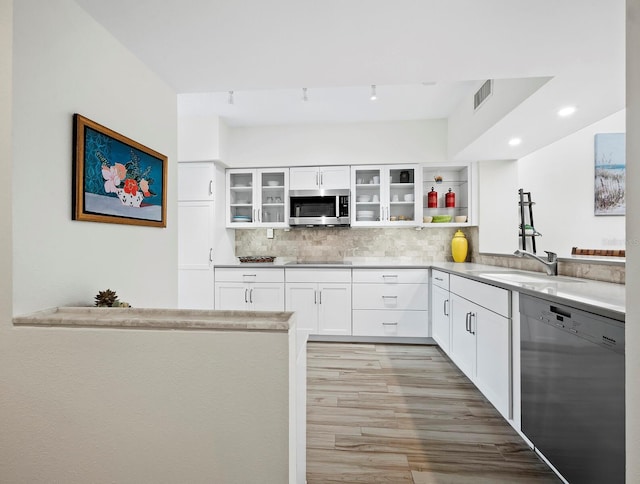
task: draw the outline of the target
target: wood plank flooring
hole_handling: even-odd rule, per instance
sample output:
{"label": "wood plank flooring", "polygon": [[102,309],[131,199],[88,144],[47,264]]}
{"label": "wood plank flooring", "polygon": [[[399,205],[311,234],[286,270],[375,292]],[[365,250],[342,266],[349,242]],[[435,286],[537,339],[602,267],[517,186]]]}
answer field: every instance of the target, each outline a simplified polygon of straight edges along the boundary
{"label": "wood plank flooring", "polygon": [[556,483],[560,481],[532,451],[475,387],[437,346],[337,343],[310,342],[308,346],[307,435],[307,484],[353,483],[436,484]]}

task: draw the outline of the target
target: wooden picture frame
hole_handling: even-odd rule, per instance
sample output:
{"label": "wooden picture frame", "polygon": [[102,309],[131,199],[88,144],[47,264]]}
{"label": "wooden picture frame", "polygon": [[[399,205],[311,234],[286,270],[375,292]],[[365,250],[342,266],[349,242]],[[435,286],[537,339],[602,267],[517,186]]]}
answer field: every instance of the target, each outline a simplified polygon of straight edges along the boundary
{"label": "wooden picture frame", "polygon": [[143,145],[76,113],[74,117],[73,142],[73,220],[159,227],[166,227],[166,217],[167,157]]}

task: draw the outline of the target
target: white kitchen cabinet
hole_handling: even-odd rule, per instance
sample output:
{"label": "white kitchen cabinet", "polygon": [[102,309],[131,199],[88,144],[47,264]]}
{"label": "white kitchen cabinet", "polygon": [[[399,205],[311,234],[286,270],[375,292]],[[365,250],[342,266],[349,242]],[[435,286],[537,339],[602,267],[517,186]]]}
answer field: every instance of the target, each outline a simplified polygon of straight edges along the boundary
{"label": "white kitchen cabinet", "polygon": [[318,167],[294,167],[290,168],[290,190],[315,190],[322,189],[326,190],[341,189],[349,189],[350,185],[350,171],[349,166],[322,166]]}
{"label": "white kitchen cabinet", "polygon": [[451,337],[449,355],[454,362],[474,383],[485,396],[508,420],[511,416],[511,339],[511,324],[508,291],[497,287],[452,275],[450,279]]}
{"label": "white kitchen cabinet", "polygon": [[[426,227],[461,226],[472,225],[472,211],[470,205],[472,198],[471,167],[467,165],[436,166],[432,165],[422,165],[422,172],[421,201],[423,217],[445,216],[451,216],[451,221],[443,223],[426,222],[422,225]],[[455,195],[455,207],[446,207],[446,196],[449,191]],[[428,195],[433,190],[436,194],[437,207],[428,207]],[[455,222],[455,216],[463,216],[467,218],[464,222]]]}
{"label": "white kitchen cabinet", "polygon": [[374,165],[370,166],[352,166],[351,184],[352,199],[351,204],[352,226],[411,226],[420,225],[422,220],[421,185],[422,174],[417,165]]}
{"label": "white kitchen cabinet", "polygon": [[449,274],[438,270],[432,269],[431,280],[431,306],[432,336],[437,343],[446,353],[450,353],[450,304],[449,281]]}
{"label": "white kitchen cabinet", "polygon": [[214,201],[214,187],[215,167],[213,162],[180,162],[178,170],[178,201]]}
{"label": "white kitchen cabinet", "polygon": [[297,316],[296,320],[299,328],[312,334],[329,335],[351,335],[351,269],[317,269],[287,268],[286,273],[286,310],[296,312]]}
{"label": "white kitchen cabinet", "polygon": [[179,307],[183,309],[214,309],[213,243],[214,223],[214,207],[213,202],[203,201],[183,201],[178,203],[178,245]]}
{"label": "white kitchen cabinet", "polygon": [[215,268],[215,309],[222,310],[283,311],[285,306],[284,301],[284,270],[280,268],[262,268],[249,267],[245,268]]}
{"label": "white kitchen cabinet", "polygon": [[410,337],[425,337],[429,336],[428,321],[429,290],[428,279],[428,269],[404,269],[400,268],[386,269],[375,269],[353,268],[353,336],[387,336]]}
{"label": "white kitchen cabinet", "polygon": [[228,228],[275,227],[287,227],[289,211],[289,168],[271,168],[269,169],[228,169],[226,173],[227,180],[226,213],[226,222]]}

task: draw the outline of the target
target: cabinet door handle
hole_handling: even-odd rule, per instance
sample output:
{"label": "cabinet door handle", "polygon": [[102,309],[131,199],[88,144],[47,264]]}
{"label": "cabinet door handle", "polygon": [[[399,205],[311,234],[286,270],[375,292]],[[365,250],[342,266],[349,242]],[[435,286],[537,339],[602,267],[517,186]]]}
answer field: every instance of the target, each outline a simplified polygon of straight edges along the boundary
{"label": "cabinet door handle", "polygon": [[209,262],[212,262],[212,254],[213,248],[210,248],[209,253]]}
{"label": "cabinet door handle", "polygon": [[253,302],[252,297],[253,289],[252,287],[249,291],[249,301],[252,305]]}
{"label": "cabinet door handle", "polygon": [[261,214],[261,209],[257,209],[257,216],[258,222],[262,222],[261,218],[262,212]]}
{"label": "cabinet door handle", "polygon": [[315,185],[318,186],[319,186],[319,175],[317,171],[315,178]]}
{"label": "cabinet door handle", "polygon": [[468,332],[470,332],[470,317],[471,313],[469,312],[467,312],[465,318],[465,330]]}
{"label": "cabinet door handle", "polygon": [[318,291],[314,290],[314,304],[317,305],[317,292]]}
{"label": "cabinet door handle", "polygon": [[448,307],[449,300],[448,299],[443,301],[443,313],[445,316],[449,316]]}
{"label": "cabinet door handle", "polygon": [[209,186],[208,191],[209,195],[213,195],[212,184],[213,184],[213,180],[210,180],[209,182]]}
{"label": "cabinet door handle", "polygon": [[470,329],[469,332],[473,335],[475,335],[476,334],[474,330],[473,331],[472,319],[477,317],[475,313],[470,313],[469,324]]}
{"label": "cabinet door handle", "polygon": [[319,297],[319,304],[322,304],[322,293],[321,289],[318,293]]}
{"label": "cabinet door handle", "polygon": [[323,181],[323,172],[320,172],[320,186],[323,186],[324,182]]}
{"label": "cabinet door handle", "polygon": [[248,296],[247,298],[248,293],[248,289],[246,288],[245,287],[244,297],[245,303],[248,303]]}

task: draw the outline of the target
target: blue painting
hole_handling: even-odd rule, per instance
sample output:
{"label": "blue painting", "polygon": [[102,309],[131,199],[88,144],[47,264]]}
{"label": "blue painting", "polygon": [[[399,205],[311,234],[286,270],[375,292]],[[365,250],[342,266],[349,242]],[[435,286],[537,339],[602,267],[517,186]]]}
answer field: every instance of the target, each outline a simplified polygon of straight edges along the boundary
{"label": "blue painting", "polygon": [[625,215],[625,178],[626,172],[625,133],[604,133],[595,135],[594,149],[595,155],[595,184],[594,188],[595,210],[595,215]]}
{"label": "blue painting", "polygon": [[166,157],[158,153],[81,116],[76,114],[75,132],[76,144],[74,167],[76,183],[74,206],[74,219],[79,220],[142,225],[165,226],[166,206],[165,202],[166,172]]}

